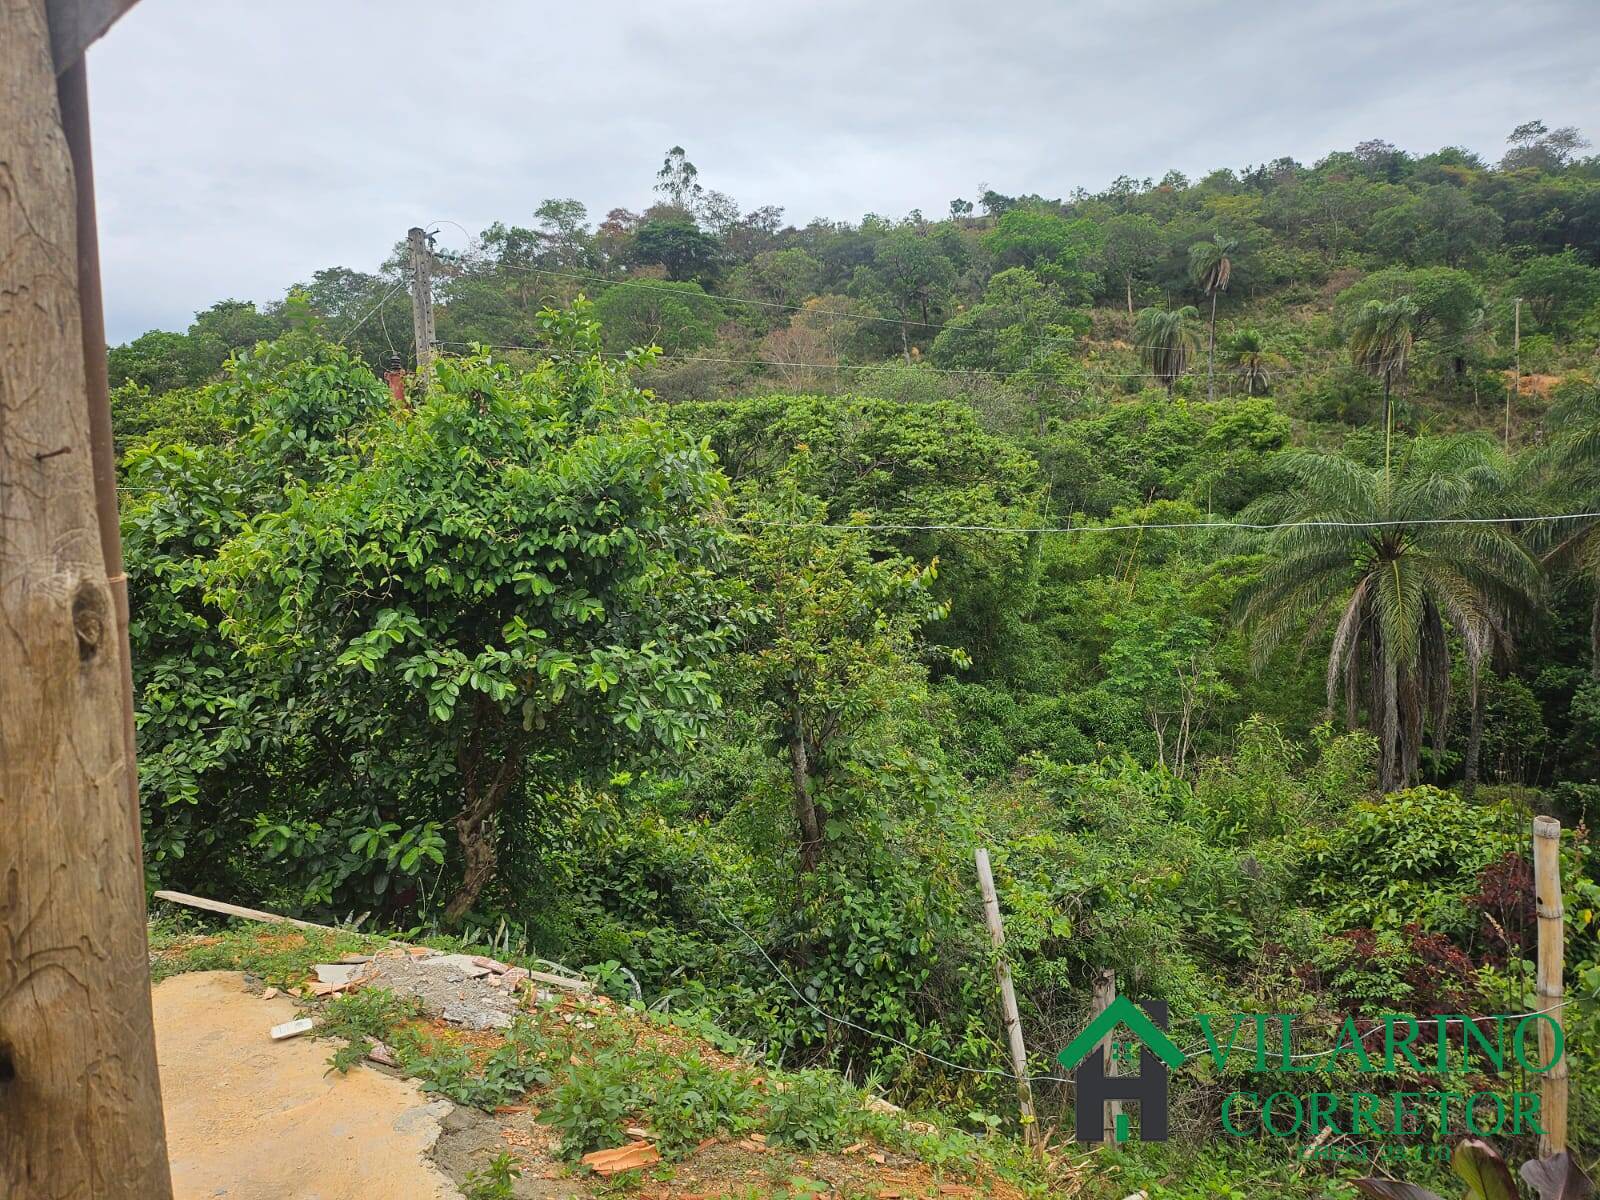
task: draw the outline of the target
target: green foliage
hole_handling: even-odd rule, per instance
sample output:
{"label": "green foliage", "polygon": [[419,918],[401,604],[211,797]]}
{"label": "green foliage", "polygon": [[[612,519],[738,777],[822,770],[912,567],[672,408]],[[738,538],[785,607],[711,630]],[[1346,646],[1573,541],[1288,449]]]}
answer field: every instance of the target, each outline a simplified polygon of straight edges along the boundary
{"label": "green foliage", "polygon": [[687,1156],[707,1138],[742,1134],[751,1124],[756,1097],[748,1076],[707,1064],[695,1053],[676,1059],[673,1070],[665,1073],[651,1090],[644,1112],[662,1155],[669,1159]]}
{"label": "green foliage", "polygon": [[1600,271],[1583,263],[1574,251],[1569,250],[1562,254],[1543,256],[1528,261],[1518,273],[1512,285],[1517,295],[1527,302],[1530,312],[1541,327],[1557,332],[1565,332],[1600,299]]}
{"label": "green foliage", "polygon": [[767,1128],[772,1138],[785,1144],[812,1151],[827,1151],[840,1149],[851,1130],[848,1113],[859,1104],[848,1088],[841,1085],[836,1077],[823,1072],[804,1072],[791,1077],[773,1091],[767,1105]]}
{"label": "green foliage", "polygon": [[563,1153],[572,1159],[596,1149],[619,1145],[624,1141],[623,1126],[640,1102],[648,1077],[649,1064],[618,1051],[601,1051],[589,1061],[575,1064],[541,1106],[541,1120],[561,1131]]}
{"label": "green foliage", "polygon": [[604,331],[604,342],[608,350],[625,351],[638,347],[656,346],[669,355],[679,355],[699,349],[713,342],[721,315],[716,302],[706,297],[700,286],[693,282],[643,281],[609,287],[601,292],[594,304],[593,315]]}
{"label": "green foliage", "polygon": [[456,1043],[431,1041],[411,1028],[401,1029],[394,1042],[404,1071],[422,1081],[422,1091],[439,1095],[455,1103],[490,1111],[499,1106],[521,1100],[530,1090],[551,1081],[551,1064],[558,1060],[557,1046],[565,1052],[565,1043],[551,1044],[533,1019],[519,1015],[507,1033],[506,1040],[487,1057],[480,1070],[466,1048]]}
{"label": "green foliage", "polygon": [[[1600,697],[1589,634],[1600,554],[1591,518],[1510,524],[1505,517],[1600,511],[1600,409],[1592,383],[1600,182],[1570,132],[1529,123],[1498,167],[1456,148],[1418,157],[1377,141],[1320,160],[1114,184],[1062,200],[988,192],[951,215],[788,225],[770,205],[743,214],[674,147],[646,216],[546,200],[528,228],[497,224],[439,275],[439,330],[448,343],[531,348],[445,358],[402,413],[372,373],[410,329],[394,272],[320,271],[278,305],[218,304],[183,334],[150,334],[112,354],[150,881],[387,926],[460,921],[463,944],[582,965],[637,1016],[638,1044],[601,1020],[589,1048],[560,1026],[520,1025],[491,1057],[425,1033],[376,992],[328,1007],[341,1068],[383,1036],[432,1091],[487,1108],[536,1089],[569,1154],[620,1142],[629,1122],[648,1122],[671,1158],[712,1137],[768,1128],[782,1159],[868,1137],[944,1171],[985,1163],[1042,1187],[1017,1141],[991,969],[970,873],[974,846],[992,851],[1034,1069],[1078,1030],[1098,972],[1113,967],[1124,991],[1168,999],[1181,1025],[1197,1010],[1367,1014],[1399,1003],[1530,1005],[1516,915],[1530,805],[1577,825],[1600,794]],[[1175,1117],[1197,1140],[1102,1151],[1084,1194],[1330,1198],[1349,1190],[1330,1169],[1207,1140],[1215,1080],[1175,1080]],[[287,983],[356,939],[250,948],[233,936],[159,953],[153,970],[242,967]],[[1600,980],[1592,858],[1580,833],[1566,846],[1571,974],[1588,990]],[[968,1117],[980,1137],[869,1112],[824,1066]],[[1597,1070],[1577,1005],[1570,1012],[1579,1133],[1593,1126],[1582,1082]],[[767,1061],[765,1087],[681,1041]],[[1191,371],[1204,334],[1224,388],[1203,400]],[[1518,296],[1525,389],[1505,404]],[[504,1195],[512,1177],[492,1166],[471,1185]],[[1285,527],[1255,537],[1211,527],[1239,520]],[[1066,1115],[1042,1088],[1043,1121]]]}
{"label": "green foliage", "polygon": [[678,217],[666,216],[645,222],[634,233],[631,250],[634,261],[663,267],[670,281],[685,281],[710,272],[719,251],[716,240],[698,227],[694,220]]}
{"label": "green foliage", "polygon": [[522,1174],[510,1152],[502,1152],[483,1168],[469,1173],[463,1184],[463,1194],[467,1200],[510,1200],[515,1195],[514,1188],[515,1182]]}
{"label": "green foliage", "polygon": [[1300,842],[1299,851],[1306,895],[1318,904],[1333,928],[1365,927],[1392,930],[1415,922],[1428,931],[1467,934],[1474,916],[1463,900],[1475,889],[1478,872],[1502,854],[1522,847],[1525,832],[1516,806],[1477,807],[1451,793],[1423,785],[1354,806],[1343,824],[1329,832],[1309,831]]}
{"label": "green foliage", "polygon": [[[459,921],[494,874],[494,823],[504,806],[520,804],[529,775],[592,751],[597,746],[685,749],[704,728],[711,703],[705,664],[724,638],[705,602],[705,567],[717,539],[695,522],[718,488],[703,452],[649,418],[619,369],[596,357],[573,357],[525,374],[484,358],[446,361],[421,405],[368,429],[362,469],[293,496],[285,510],[255,522],[224,545],[207,577],[208,596],[227,614],[221,629],[252,658],[324,681],[326,715],[374,783],[396,799],[400,828],[450,819],[455,825],[465,874],[445,917]],[[550,314],[549,323],[592,355],[597,332],[580,317]],[[429,843],[424,832],[384,851],[419,863]],[[387,835],[380,828],[375,841],[351,832],[350,849],[373,862]],[[304,816],[318,825],[333,813],[312,808]]]}
{"label": "green foliage", "polygon": [[1440,746],[1447,732],[1452,633],[1462,645],[1474,675],[1485,657],[1505,644],[1511,618],[1531,611],[1542,589],[1538,568],[1526,549],[1503,524],[1451,522],[1500,513],[1509,489],[1503,458],[1485,438],[1417,439],[1406,446],[1393,466],[1367,467],[1342,456],[1288,450],[1282,455],[1292,486],[1247,508],[1245,518],[1256,523],[1292,523],[1269,534],[1265,543],[1274,560],[1238,603],[1237,612],[1255,628],[1258,664],[1292,631],[1311,621],[1332,630],[1327,677],[1330,709],[1342,690],[1347,719],[1353,725],[1364,705],[1367,724],[1379,740],[1382,784],[1389,789],[1414,781],[1428,724]]}
{"label": "green foliage", "polygon": [[342,1074],[364,1058],[374,1042],[387,1042],[404,1022],[423,1015],[421,1004],[415,998],[401,997],[382,988],[365,988],[330,1000],[318,1013],[317,1036],[342,1039],[347,1044],[335,1052],[330,1064]]}
{"label": "green foliage", "polygon": [[1135,331],[1135,338],[1142,363],[1170,394],[1181,376],[1187,371],[1190,359],[1198,348],[1199,337],[1192,323],[1199,319],[1199,311],[1192,306],[1186,306],[1178,309],[1148,308],[1140,312]]}

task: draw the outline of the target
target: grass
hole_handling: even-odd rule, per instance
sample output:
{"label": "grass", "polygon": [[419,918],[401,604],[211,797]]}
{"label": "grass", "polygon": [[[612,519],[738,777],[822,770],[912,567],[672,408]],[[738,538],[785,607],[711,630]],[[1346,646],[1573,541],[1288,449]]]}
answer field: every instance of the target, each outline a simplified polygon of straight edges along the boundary
{"label": "grass", "polygon": [[281,926],[240,926],[199,934],[191,924],[169,919],[152,922],[149,934],[152,982],[157,983],[173,975],[197,971],[228,970],[247,972],[264,980],[268,985],[286,989],[302,982],[316,963],[334,961],[345,954],[372,953],[386,945],[385,939],[364,935],[313,931]]}

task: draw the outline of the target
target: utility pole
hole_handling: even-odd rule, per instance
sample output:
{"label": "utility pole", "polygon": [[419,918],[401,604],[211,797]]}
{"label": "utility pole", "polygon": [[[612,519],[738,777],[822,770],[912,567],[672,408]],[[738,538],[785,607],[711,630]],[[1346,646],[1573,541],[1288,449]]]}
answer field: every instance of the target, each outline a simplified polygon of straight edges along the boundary
{"label": "utility pole", "polygon": [[408,231],[411,265],[411,291],[414,337],[417,361],[418,389],[425,389],[431,372],[435,333],[431,286],[431,250],[426,232],[421,227],[413,227]]}
{"label": "utility pole", "polygon": [[1503,447],[1508,453],[1511,428],[1512,404],[1513,396],[1520,395],[1520,306],[1523,300],[1519,297],[1514,299],[1514,340],[1515,376],[1512,389],[1508,391],[1505,410],[1504,422]]}
{"label": "utility pole", "polygon": [[84,50],[129,4],[0,0],[0,230],[0,391],[0,820],[0,1194],[18,1200],[75,1195],[125,1200],[167,1200],[171,1195],[152,1019],[128,656],[126,583],[121,559],[94,211]]}

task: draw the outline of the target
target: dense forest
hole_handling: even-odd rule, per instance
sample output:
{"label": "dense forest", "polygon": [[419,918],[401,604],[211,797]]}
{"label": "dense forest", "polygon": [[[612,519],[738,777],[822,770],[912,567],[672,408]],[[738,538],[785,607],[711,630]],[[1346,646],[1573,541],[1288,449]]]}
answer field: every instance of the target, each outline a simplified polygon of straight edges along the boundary
{"label": "dense forest", "polygon": [[[642,213],[547,199],[525,225],[436,231],[437,362],[397,405],[381,373],[415,363],[405,245],[374,273],[329,268],[268,305],[231,300],[111,350],[149,884],[382,928],[436,927],[591,969],[619,996],[706,1016],[790,1066],[830,1066],[912,1102],[1016,1126],[972,851],[992,852],[1028,1044],[1040,1077],[1085,1022],[1094,980],[1109,967],[1125,994],[1169,1001],[1179,1030],[1200,1010],[1293,1013],[1320,1030],[1370,1011],[1519,1012],[1535,1009],[1528,820],[1543,811],[1564,821],[1570,991],[1600,992],[1599,892],[1586,820],[1600,793],[1600,168],[1578,131],[1528,122],[1494,164],[1458,147],[1418,156],[1374,140],[1307,166],[1288,158],[1191,180],[1176,172],[1056,199],[983,190],[943,215],[787,224],[777,206],[743,212],[672,148]],[[1283,1150],[1215,1143],[1217,1080],[1182,1079],[1173,1102],[1174,1141],[1122,1151],[1110,1195],[1161,1180],[1162,1196],[1238,1195],[1214,1183],[1275,1172]],[[1592,1004],[1568,1011],[1577,1143],[1600,1138],[1600,1042]],[[1329,1172],[1296,1164],[1274,1194],[1322,1195]],[[1070,1089],[1040,1084],[1043,1119],[1071,1123]]]}

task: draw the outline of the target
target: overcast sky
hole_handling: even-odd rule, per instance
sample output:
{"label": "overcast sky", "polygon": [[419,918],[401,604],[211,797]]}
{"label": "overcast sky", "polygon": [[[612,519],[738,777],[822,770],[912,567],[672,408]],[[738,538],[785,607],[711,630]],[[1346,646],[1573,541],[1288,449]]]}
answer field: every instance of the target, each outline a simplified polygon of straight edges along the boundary
{"label": "overcast sky", "polygon": [[[1457,143],[1497,159],[1510,128],[1533,117],[1600,135],[1600,22],[1594,0],[1274,0],[1207,4],[1177,0],[665,0],[567,4],[472,0],[144,0],[91,52],[90,71],[108,325],[114,343],[153,327],[184,329],[194,312],[226,296],[267,301],[325,265],[372,270],[411,224],[452,221],[475,233],[494,219],[526,223],[543,197],[578,197],[596,218],[615,205],[643,208],[665,149],[681,142],[706,186],[729,192],[745,208],[777,203],[791,221],[944,211],[984,182],[1003,192],[1063,196],[1080,184],[1095,191],[1119,174],[1158,177],[1173,166],[1193,176],[1290,154],[1304,162],[1375,136],[1419,152]],[[465,235],[443,223],[441,244],[460,246]]]}

